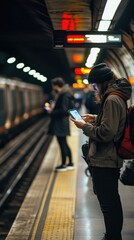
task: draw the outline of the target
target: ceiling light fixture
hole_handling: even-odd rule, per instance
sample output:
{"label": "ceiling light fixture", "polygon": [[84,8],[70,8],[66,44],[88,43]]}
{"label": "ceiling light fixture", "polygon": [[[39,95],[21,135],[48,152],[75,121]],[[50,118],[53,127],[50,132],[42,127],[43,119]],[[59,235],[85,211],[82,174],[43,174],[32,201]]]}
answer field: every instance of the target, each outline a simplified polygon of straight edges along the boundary
{"label": "ceiling light fixture", "polygon": [[114,0],[110,1],[112,0],[107,0],[103,13],[102,18],[102,20],[112,20],[118,7],[119,7],[119,5],[121,2],[121,0]]}
{"label": "ceiling light fixture", "polygon": [[[23,63],[18,63],[16,66],[17,69],[22,69],[23,67],[23,72],[26,73],[27,73],[33,77],[36,78],[42,82],[46,82],[47,81],[47,77],[46,77],[42,75],[38,72],[35,71],[37,70],[32,69],[28,66],[24,66],[26,65]],[[16,58],[15,57],[11,57],[7,59],[7,63],[9,63],[10,64],[15,62],[16,60]]]}
{"label": "ceiling light fixture", "polygon": [[16,60],[16,58],[14,57],[10,57],[7,61],[7,63],[11,64],[15,62]]}
{"label": "ceiling light fixture", "polygon": [[107,31],[111,23],[111,21],[105,21],[101,20],[99,24],[98,31]]}
{"label": "ceiling light fixture", "polygon": [[43,82],[46,82],[47,81],[47,77],[44,76],[43,78]]}
{"label": "ceiling light fixture", "polygon": [[87,66],[85,67],[91,68],[96,60],[98,55],[100,51],[100,48],[92,48],[88,57],[85,65]]}
{"label": "ceiling light fixture", "polygon": [[[121,2],[121,0],[107,0],[102,16],[101,20],[99,24],[98,31],[106,31],[108,30],[112,20],[118,7]],[[95,50],[93,50],[93,52],[92,53],[92,49],[94,49],[96,48],[92,48],[86,62],[85,66],[89,67],[89,68],[93,66],[97,58],[100,51],[100,49],[96,51],[99,51],[95,53]]]}
{"label": "ceiling light fixture", "polygon": [[23,68],[24,73],[25,72],[28,72],[32,69],[28,66],[27,66]]}
{"label": "ceiling light fixture", "polygon": [[83,83],[87,85],[88,83],[89,85],[88,79],[84,79],[83,82]]}
{"label": "ceiling light fixture", "polygon": [[101,20],[99,24],[98,31],[107,31],[111,23],[111,21],[113,18],[117,9],[118,8],[120,3],[121,3],[121,0],[107,0],[103,13]]}
{"label": "ceiling light fixture", "polygon": [[18,63],[16,66],[17,69],[20,69],[24,67],[25,66],[24,63]]}
{"label": "ceiling light fixture", "polygon": [[40,75],[37,79],[43,82],[47,81],[47,78],[42,75]]}
{"label": "ceiling light fixture", "polygon": [[39,71],[38,73],[37,71],[33,76],[33,77],[38,78],[40,75]]}
{"label": "ceiling light fixture", "polygon": [[33,69],[29,71],[28,73],[29,75],[33,75],[37,72]]}

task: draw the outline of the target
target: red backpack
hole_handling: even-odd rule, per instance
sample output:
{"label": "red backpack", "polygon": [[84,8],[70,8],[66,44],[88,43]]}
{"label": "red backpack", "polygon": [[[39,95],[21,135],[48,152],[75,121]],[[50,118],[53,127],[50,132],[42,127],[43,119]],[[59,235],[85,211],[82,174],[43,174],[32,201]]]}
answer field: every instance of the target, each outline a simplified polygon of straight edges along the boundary
{"label": "red backpack", "polygon": [[[127,107],[127,112],[126,119],[125,127],[123,135],[119,141],[118,145],[117,143],[117,148],[118,154],[121,158],[126,159],[134,159],[134,104],[132,104],[128,109]],[[112,95],[116,95],[120,96],[126,103],[126,101],[123,95],[119,93],[115,92],[113,92],[109,94]],[[126,105],[127,106],[127,102]]]}

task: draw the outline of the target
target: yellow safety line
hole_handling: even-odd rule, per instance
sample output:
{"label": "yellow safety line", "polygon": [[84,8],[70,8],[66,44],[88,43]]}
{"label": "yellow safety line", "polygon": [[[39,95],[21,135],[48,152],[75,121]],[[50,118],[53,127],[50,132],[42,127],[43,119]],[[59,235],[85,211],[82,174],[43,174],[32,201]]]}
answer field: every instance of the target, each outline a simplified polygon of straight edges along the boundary
{"label": "yellow safety line", "polygon": [[75,205],[76,188],[77,164],[76,160],[78,159],[78,130],[76,135],[75,133],[71,138],[70,141],[70,145],[73,146],[73,147],[72,151],[75,164],[76,171],[69,171],[62,173],[58,173],[54,186],[51,198],[47,215],[42,234],[41,240],[73,240],[74,221]]}
{"label": "yellow safety line", "polygon": [[[45,192],[41,205],[38,215],[38,216],[34,225],[33,231],[32,234],[31,240],[34,240],[36,235],[37,230],[40,220],[40,219],[42,215],[46,200],[47,197],[50,189],[51,184],[53,179],[54,173],[54,171],[52,171],[50,176],[46,191]],[[56,158],[54,166],[56,165],[59,159],[59,153]]]}

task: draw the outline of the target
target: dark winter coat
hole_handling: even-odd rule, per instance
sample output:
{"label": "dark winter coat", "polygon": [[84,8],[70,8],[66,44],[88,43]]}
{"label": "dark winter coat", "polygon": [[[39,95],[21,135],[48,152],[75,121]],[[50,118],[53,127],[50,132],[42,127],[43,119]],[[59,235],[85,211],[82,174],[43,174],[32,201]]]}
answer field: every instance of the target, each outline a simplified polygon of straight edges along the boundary
{"label": "dark winter coat", "polygon": [[69,115],[68,111],[69,109],[74,107],[74,100],[73,95],[71,91],[71,90],[68,85],[65,85],[62,89],[62,90],[59,94],[58,98],[57,98],[55,106],[51,114],[51,120],[48,133],[51,135],[60,136],[65,136],[70,135],[70,128],[69,119]]}
{"label": "dark winter coat", "polygon": [[[90,138],[89,158],[90,165],[97,167],[101,167],[118,168],[122,167],[123,161],[124,160],[120,158],[117,153],[115,142],[119,142],[118,141],[121,137],[123,133],[126,120],[126,105],[123,99],[120,97],[116,95],[109,95],[106,99],[104,103],[102,112],[101,112],[100,124],[97,124],[97,123],[100,116],[99,114],[94,125],[86,123],[83,128],[84,133]],[[111,81],[107,90],[105,94],[106,95],[110,94],[112,92],[117,92],[122,94],[128,100],[131,96],[132,89],[130,84],[129,83],[126,79],[119,79],[117,80]]]}

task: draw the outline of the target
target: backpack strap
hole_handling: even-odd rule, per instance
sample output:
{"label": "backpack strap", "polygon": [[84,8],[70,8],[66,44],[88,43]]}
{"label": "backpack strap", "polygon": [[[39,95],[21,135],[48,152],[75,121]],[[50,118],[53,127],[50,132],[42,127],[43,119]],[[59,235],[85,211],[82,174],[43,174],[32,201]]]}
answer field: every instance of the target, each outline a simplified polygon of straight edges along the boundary
{"label": "backpack strap", "polygon": [[114,92],[112,92],[107,96],[112,95],[116,95],[120,97],[121,97],[126,103],[127,99],[123,94],[116,92],[112,91]]}
{"label": "backpack strap", "polygon": [[128,110],[127,99],[123,94],[116,92],[112,91],[114,92],[112,92],[107,96],[112,95],[116,95],[123,99],[125,103],[126,107],[126,114]]}
{"label": "backpack strap", "polygon": [[[98,119],[97,123],[100,124],[102,115],[103,113],[103,107],[106,100],[108,96],[112,95],[116,95],[123,99],[125,103],[126,107],[126,115],[127,117],[127,112],[128,106],[127,105],[127,101],[126,97],[122,94],[118,92],[113,91],[113,92],[108,93],[110,94],[105,95],[105,96],[102,101],[101,103],[100,110],[98,114]],[[127,122],[127,118],[126,116],[126,120]]]}
{"label": "backpack strap", "polygon": [[120,97],[126,102],[127,102],[127,99],[124,95],[124,94],[116,92],[110,92],[112,93],[108,94],[108,96],[111,95],[116,95]]}

